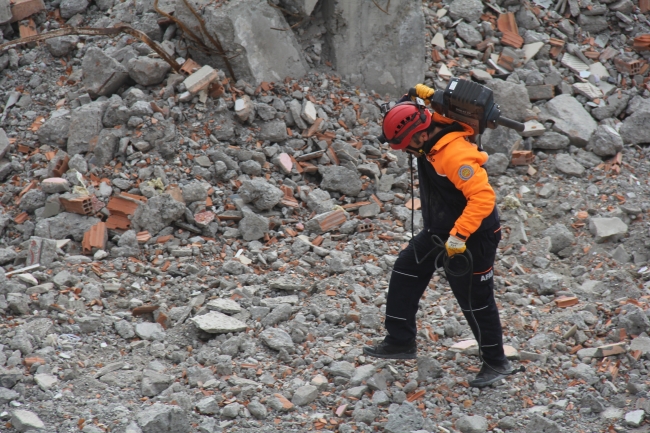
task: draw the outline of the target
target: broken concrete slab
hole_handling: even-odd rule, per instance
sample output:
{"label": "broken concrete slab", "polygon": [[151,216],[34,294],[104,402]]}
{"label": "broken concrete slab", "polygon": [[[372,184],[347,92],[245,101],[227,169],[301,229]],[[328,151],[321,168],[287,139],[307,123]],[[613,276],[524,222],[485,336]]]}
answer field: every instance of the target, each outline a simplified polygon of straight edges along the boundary
{"label": "broken concrete slab", "polygon": [[105,101],[96,101],[73,110],[71,116],[69,130],[69,136],[67,142],[67,152],[70,156],[88,152],[91,141],[97,137],[102,129],[102,119],[108,103]]}
{"label": "broken concrete slab", "polygon": [[597,123],[578,100],[572,96],[567,94],[557,96],[545,104],[545,109],[548,113],[547,119],[554,121],[553,130],[568,136],[572,144],[581,147],[585,147],[597,127]]}
{"label": "broken concrete slab", "polygon": [[116,92],[124,83],[129,76],[127,69],[119,62],[106,54],[100,48],[92,47],[87,50],[82,62],[83,78],[83,82],[84,86],[92,98],[100,96],[109,96]]}
{"label": "broken concrete slab", "polygon": [[340,74],[349,78],[351,83],[380,93],[395,96],[401,95],[408,88],[422,80],[422,72],[425,68],[425,46],[421,40],[425,23],[420,4],[407,0],[391,1],[389,15],[383,12],[371,2],[361,2],[350,0],[335,0],[323,3],[323,14],[325,18],[327,31],[326,36],[331,54],[331,62]]}
{"label": "broken concrete slab", "polygon": [[[303,58],[302,51],[292,31],[280,31],[276,29],[287,29],[289,25],[280,11],[272,7],[268,3],[254,0],[245,0],[218,5],[201,0],[191,2],[197,10],[204,7],[203,16],[207,28],[214,32],[226,53],[230,56],[230,64],[237,80],[244,80],[256,86],[265,81],[269,82],[282,81],[285,77],[300,78],[307,72],[307,65]],[[176,16],[198,35],[202,34],[198,21],[184,3],[179,0],[176,5]],[[228,72],[228,67],[220,55],[207,56],[202,52],[190,49],[191,57],[201,64],[206,64]],[[210,39],[204,36],[204,44],[212,46]],[[231,54],[238,53],[237,57]]]}

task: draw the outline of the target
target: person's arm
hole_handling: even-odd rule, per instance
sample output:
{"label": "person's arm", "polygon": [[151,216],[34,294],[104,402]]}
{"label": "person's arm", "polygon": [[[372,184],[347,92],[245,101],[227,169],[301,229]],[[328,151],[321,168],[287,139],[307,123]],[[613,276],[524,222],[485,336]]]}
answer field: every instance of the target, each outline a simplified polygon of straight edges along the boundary
{"label": "person's arm", "polygon": [[457,189],[461,191],[467,200],[467,204],[461,215],[456,221],[450,234],[465,240],[478,229],[484,219],[492,213],[496,202],[496,194],[489,183],[487,173],[482,165],[487,159],[487,155],[479,151],[471,144],[462,139],[458,139],[447,145],[453,147],[445,149],[436,156],[444,173]]}

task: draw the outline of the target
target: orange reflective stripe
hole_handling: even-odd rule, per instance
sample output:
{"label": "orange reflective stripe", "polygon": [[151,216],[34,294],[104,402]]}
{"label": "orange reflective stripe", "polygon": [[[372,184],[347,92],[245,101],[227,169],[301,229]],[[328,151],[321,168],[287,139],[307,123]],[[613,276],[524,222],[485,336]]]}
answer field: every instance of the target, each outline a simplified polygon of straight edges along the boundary
{"label": "orange reflective stripe", "polygon": [[474,275],[478,275],[485,274],[489,272],[494,268],[492,267],[490,267],[490,268],[482,272],[475,272]]}

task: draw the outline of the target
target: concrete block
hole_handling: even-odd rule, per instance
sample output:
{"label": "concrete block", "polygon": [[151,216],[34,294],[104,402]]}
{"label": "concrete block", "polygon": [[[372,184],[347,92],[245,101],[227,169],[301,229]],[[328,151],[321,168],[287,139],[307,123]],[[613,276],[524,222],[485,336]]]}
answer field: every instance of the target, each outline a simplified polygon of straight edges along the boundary
{"label": "concrete block", "polygon": [[206,88],[218,77],[218,73],[215,69],[208,65],[205,65],[195,72],[186,78],[183,82],[183,84],[188,92],[195,94],[202,90]]}
{"label": "concrete block", "polygon": [[[219,41],[227,53],[239,55],[230,58],[230,63],[237,80],[243,79],[250,84],[257,86],[263,81],[272,82],[281,81],[286,77],[299,78],[307,72],[307,65],[303,58],[302,51],[292,31],[284,31],[272,30],[288,28],[288,24],[279,10],[272,7],[265,1],[255,0],[244,0],[218,5],[206,0],[194,0],[190,2],[197,11],[203,9],[203,18],[207,27]],[[176,0],[176,16],[198,35],[203,34],[198,22],[182,0]],[[217,55],[209,55],[190,48],[190,56],[199,63],[223,70],[229,71],[222,57]],[[209,46],[213,46],[208,37],[204,37],[203,42]]]}
{"label": "concrete block", "polygon": [[403,94],[404,90],[423,80],[423,72],[425,68],[425,45],[421,40],[425,24],[421,8],[418,3],[408,0],[391,1],[389,14],[384,13],[371,2],[362,2],[351,0],[333,0],[323,4],[322,12],[326,20],[327,38],[331,54],[331,61],[339,73],[355,84],[382,94],[397,96]]}

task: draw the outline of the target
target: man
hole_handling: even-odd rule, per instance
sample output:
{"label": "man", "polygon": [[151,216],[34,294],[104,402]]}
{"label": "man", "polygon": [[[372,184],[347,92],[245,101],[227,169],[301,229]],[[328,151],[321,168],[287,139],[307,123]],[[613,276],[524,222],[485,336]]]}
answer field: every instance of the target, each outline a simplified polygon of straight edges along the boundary
{"label": "man", "polygon": [[[475,134],[472,128],[430,111],[406,97],[386,113],[383,123],[384,138],[390,143],[392,149],[405,151],[417,157],[424,228],[399,255],[392,272],[387,300],[385,324],[388,334],[382,342],[373,347],[364,347],[364,353],[370,356],[393,359],[415,359],[417,354],[416,337],[416,317],[419,301],[431,278],[436,266],[435,261],[443,246],[433,244],[432,234],[446,241],[444,247],[450,259],[447,280],[481,348],[484,363],[480,371],[470,385],[479,388],[492,384],[509,374],[510,366],[503,350],[502,331],[498,310],[494,299],[493,266],[497,247],[501,237],[501,230],[496,204],[496,196],[488,181],[488,175],[482,166],[489,158],[467,139]],[[454,276],[450,273],[460,274],[467,262],[452,256],[464,253],[467,248],[473,255],[473,275]],[[426,100],[433,95],[433,90],[420,84],[416,88],[419,97]],[[471,277],[471,301],[468,295]],[[471,316],[470,305],[475,318]]]}

